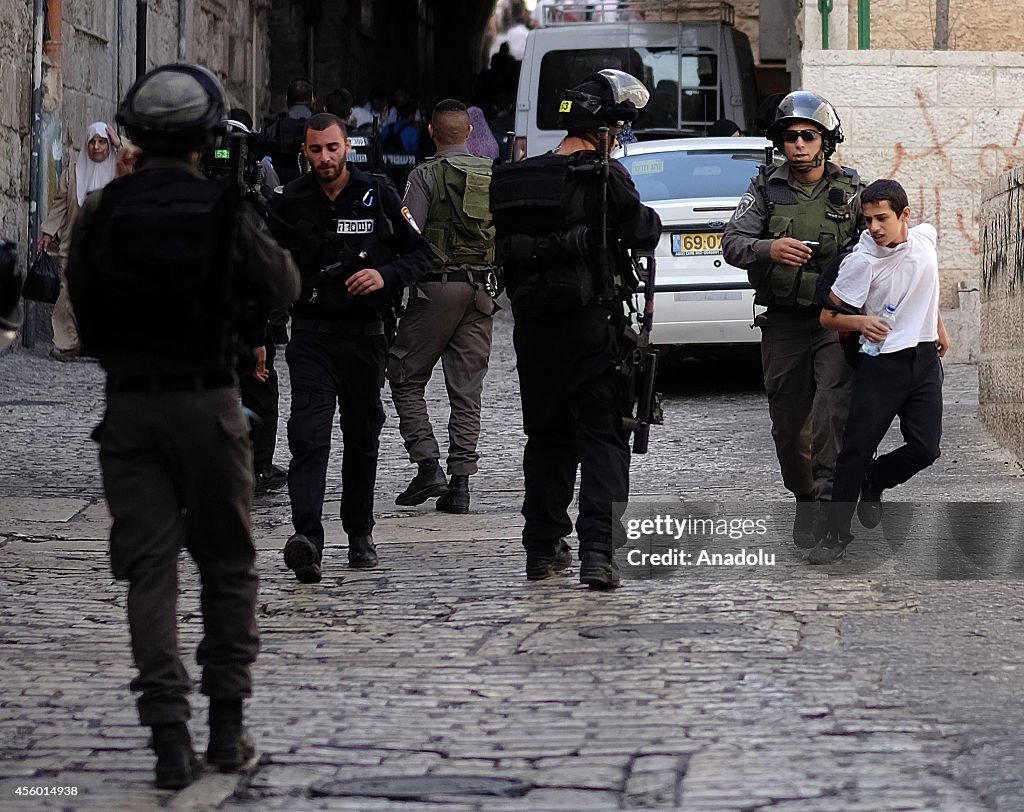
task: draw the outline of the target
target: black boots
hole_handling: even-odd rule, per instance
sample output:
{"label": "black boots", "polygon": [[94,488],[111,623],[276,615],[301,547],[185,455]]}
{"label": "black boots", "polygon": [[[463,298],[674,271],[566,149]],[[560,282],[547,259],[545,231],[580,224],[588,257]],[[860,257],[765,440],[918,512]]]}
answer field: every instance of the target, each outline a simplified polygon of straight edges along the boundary
{"label": "black boots", "polygon": [[378,557],[373,540],[372,535],[363,536],[349,536],[348,558],[349,568],[375,568],[378,563]]}
{"label": "black boots", "polygon": [[305,536],[301,534],[294,534],[287,542],[283,550],[285,565],[294,572],[298,581],[302,583],[319,583],[322,577],[321,566],[321,554],[315,545]]}
{"label": "black boots", "polygon": [[565,539],[559,539],[548,551],[528,551],[526,561],[526,576],[528,580],[543,580],[564,572],[568,569],[572,559],[571,549]]}
{"label": "black boots", "polygon": [[843,558],[847,547],[854,537],[850,534],[838,531],[834,528],[830,528],[811,550],[808,556],[809,563],[816,565],[824,565],[831,564]]}
{"label": "black boots", "polygon": [[195,756],[188,727],[184,722],[152,725],[152,747],[156,755],[155,784],[157,788],[178,790],[186,787],[199,777],[202,771],[202,765]]}
{"label": "black boots", "polygon": [[465,514],[469,513],[470,501],[469,476],[465,475],[453,474],[446,492],[437,501],[435,509],[453,514]]}
{"label": "black boots", "polygon": [[796,510],[792,533],[794,543],[798,548],[807,549],[814,547],[817,541],[816,526],[816,520],[819,506],[810,493],[805,495],[796,495]]}
{"label": "black boots", "polygon": [[592,550],[580,552],[580,582],[598,590],[609,590],[617,588],[620,583],[620,576],[618,567],[611,553]]}
{"label": "black boots", "polygon": [[877,489],[871,481],[869,475],[865,474],[861,487],[860,499],[856,509],[858,519],[863,527],[870,529],[875,528],[880,523],[882,514],[881,495],[881,489]]}
{"label": "black boots", "polygon": [[419,505],[431,497],[444,495],[448,488],[448,483],[437,459],[428,459],[418,462],[419,471],[414,477],[407,488],[395,500],[397,505],[406,506]]}
{"label": "black boots", "polygon": [[242,724],[242,699],[210,699],[209,724],[210,736],[206,756],[206,764],[217,767],[222,772],[231,772],[241,768],[255,757],[255,746],[251,737]]}

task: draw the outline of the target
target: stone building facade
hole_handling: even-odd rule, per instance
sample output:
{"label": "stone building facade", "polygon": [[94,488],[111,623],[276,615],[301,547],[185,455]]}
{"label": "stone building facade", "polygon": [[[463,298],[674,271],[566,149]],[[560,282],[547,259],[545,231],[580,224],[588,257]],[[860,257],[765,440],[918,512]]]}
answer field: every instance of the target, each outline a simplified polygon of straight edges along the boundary
{"label": "stone building facade", "polygon": [[982,194],[981,217],[981,333],[979,367],[979,412],[982,419],[1000,441],[1024,460],[1024,165],[985,184]]}

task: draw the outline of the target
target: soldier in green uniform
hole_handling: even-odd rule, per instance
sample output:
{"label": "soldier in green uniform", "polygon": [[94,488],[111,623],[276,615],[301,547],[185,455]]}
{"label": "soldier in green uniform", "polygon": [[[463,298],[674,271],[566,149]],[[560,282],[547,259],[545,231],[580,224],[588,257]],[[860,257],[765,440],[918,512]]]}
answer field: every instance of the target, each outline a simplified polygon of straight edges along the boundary
{"label": "soldier in green uniform", "polygon": [[767,308],[756,320],[762,331],[762,361],[774,440],[785,487],[795,495],[798,505],[792,534],[797,545],[808,549],[816,544],[816,502],[830,501],[836,459],[840,449],[852,384],[852,369],[845,359],[835,331],[823,329],[819,322],[820,307],[816,302],[816,283],[820,272],[858,237],[860,215],[857,195],[863,186],[856,171],[828,160],[843,139],[840,119],[830,102],[810,91],[796,91],[781,99],[768,135],[785,160],[781,165],[767,167],[750,183],[723,235],[723,249],[726,262],[746,270],[755,294],[755,303]]}

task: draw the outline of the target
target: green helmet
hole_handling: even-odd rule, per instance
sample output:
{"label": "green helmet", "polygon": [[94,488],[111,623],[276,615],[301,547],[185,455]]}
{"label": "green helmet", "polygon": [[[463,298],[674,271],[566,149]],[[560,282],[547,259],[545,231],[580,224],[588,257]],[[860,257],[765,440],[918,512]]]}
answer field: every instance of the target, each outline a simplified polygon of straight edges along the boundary
{"label": "green helmet", "polygon": [[119,108],[116,121],[124,126],[130,139],[142,148],[175,150],[201,148],[209,144],[213,131],[225,116],[224,90],[220,82],[212,72],[200,66],[188,64],[173,64],[159,67],[148,72],[131,87]]}

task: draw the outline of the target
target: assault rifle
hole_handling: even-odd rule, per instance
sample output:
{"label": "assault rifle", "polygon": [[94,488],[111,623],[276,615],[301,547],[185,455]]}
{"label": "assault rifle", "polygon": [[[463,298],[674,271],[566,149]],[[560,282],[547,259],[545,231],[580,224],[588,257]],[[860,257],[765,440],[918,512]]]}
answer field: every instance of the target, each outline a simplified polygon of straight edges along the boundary
{"label": "assault rifle", "polygon": [[648,451],[650,428],[652,424],[661,424],[663,420],[660,394],[655,389],[659,350],[649,345],[653,324],[656,284],[656,259],[653,251],[634,251],[633,256],[638,278],[642,281],[644,288],[644,308],[638,319],[638,332],[633,361],[635,391],[637,402],[636,416],[624,419],[625,427],[634,433],[633,454],[644,454]]}

